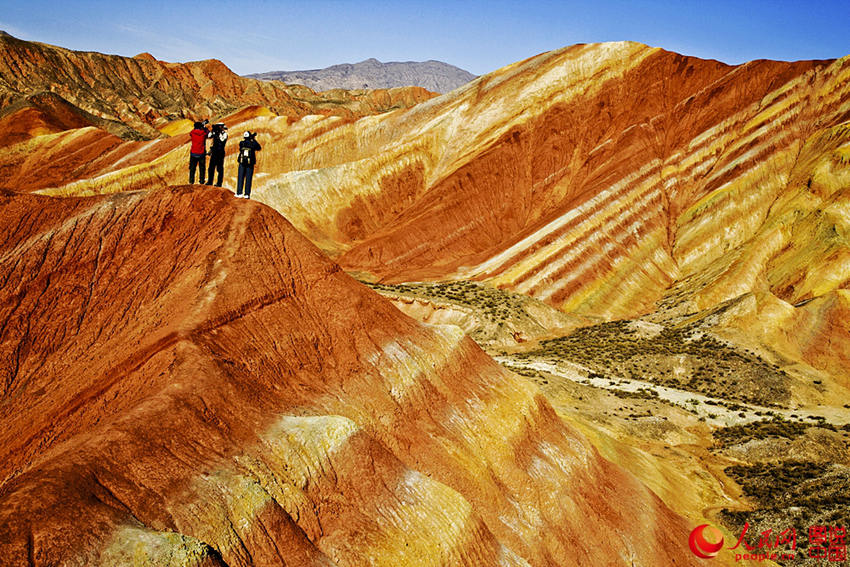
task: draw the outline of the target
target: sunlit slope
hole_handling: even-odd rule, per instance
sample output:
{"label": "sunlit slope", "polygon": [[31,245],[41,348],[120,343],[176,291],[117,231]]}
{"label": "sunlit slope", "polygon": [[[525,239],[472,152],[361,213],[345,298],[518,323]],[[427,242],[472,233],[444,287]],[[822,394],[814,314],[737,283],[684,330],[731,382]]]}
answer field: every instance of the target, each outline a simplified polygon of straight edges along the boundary
{"label": "sunlit slope", "polygon": [[[754,290],[756,282],[766,280],[772,293],[793,302],[844,286],[847,245],[840,234],[829,236],[832,224],[843,227],[844,123],[850,115],[849,61],[788,63],[757,61],[736,67],[688,57],[634,43],[578,45],[546,53],[487,75],[451,93],[403,110],[362,118],[307,116],[299,119],[257,116],[238,127],[259,131],[263,146],[253,196],[279,210],[301,231],[353,273],[387,282],[473,278],[538,298],[562,310],[606,318],[630,317],[685,300],[695,309]],[[55,194],[86,194],[185,182],[185,146],[153,160],[48,191]],[[235,165],[226,166],[227,183],[234,184]]]}
{"label": "sunlit slope", "polygon": [[796,307],[765,291],[746,294],[723,304],[723,316],[711,316],[714,332],[731,342],[754,349],[799,375],[806,378],[810,388],[814,385],[819,394],[807,396],[807,403],[839,407],[846,404],[850,383],[850,290],[837,289]]}
{"label": "sunlit slope", "polygon": [[[841,60],[825,68],[812,70],[783,84],[774,69],[766,78],[740,67],[712,87],[710,101],[684,100],[688,110],[667,129],[650,126],[657,138],[672,149],[656,152],[657,158],[602,191],[599,195],[505,252],[472,269],[499,284],[541,297],[565,309],[613,317],[651,311],[661,289],[673,280],[712,280],[718,283],[698,292],[705,299],[698,309],[751,290],[758,279],[767,277],[777,295],[790,297],[787,286],[790,278],[821,282],[821,293],[844,285],[846,243],[839,234],[820,244],[823,231],[841,201],[842,173],[833,170],[840,162],[831,154],[841,144],[839,132],[827,128],[848,118],[847,60]],[[682,131],[690,115],[715,116],[711,128],[692,130],[692,138],[671,144]],[[830,190],[817,197],[812,193],[810,175],[819,170]],[[734,105],[725,112],[710,108],[726,95]],[[749,74],[750,84],[740,84]]]}
{"label": "sunlit slope", "polygon": [[[565,309],[612,317],[649,309],[667,286],[754,235],[760,215],[743,207],[765,207],[764,191],[786,189],[781,176],[789,174],[801,147],[816,126],[841,121],[848,110],[842,96],[844,61],[831,65],[758,62],[737,68],[686,58],[632,44],[581,47],[544,55],[483,78],[466,89],[427,103],[399,117],[365,120],[309,135],[280,162],[296,161],[302,170],[269,181],[260,197],[276,205],[317,241],[342,250],[341,262],[348,268],[391,280],[473,276],[538,297]],[[720,214],[713,222],[717,201],[730,191],[730,182],[748,197],[727,200],[734,222]],[[380,143],[384,135],[394,139],[380,144],[381,153],[362,159],[362,145]],[[416,136],[408,141],[399,121]],[[720,238],[720,245],[706,247],[705,242]]]}
{"label": "sunlit slope", "polygon": [[3,562],[84,565],[247,565],[397,566],[406,565],[532,566],[657,564],[696,565],[683,550],[691,527],[634,478],[601,457],[585,438],[561,421],[534,385],[498,365],[455,326],[425,326],[403,315],[387,301],[349,277],[270,208],[217,189],[181,187],[97,197],[60,199],[8,193],[0,194],[0,277],[4,282],[0,299],[0,548]]}
{"label": "sunlit slope", "polygon": [[[488,75],[460,90],[417,107],[407,113],[334,125],[335,118],[292,126],[305,132],[287,132],[284,152],[268,161],[296,171],[268,179],[258,197],[279,208],[316,242],[339,254],[344,267],[389,281],[473,277],[534,296],[566,310],[611,318],[650,311],[667,287],[741,246],[764,252],[752,239],[761,228],[776,199],[789,199],[800,187],[788,181],[808,138],[848,118],[847,61],[791,64],[761,61],[735,67],[680,56],[636,44],[605,44],[576,47],[539,56]],[[805,158],[817,160],[823,145],[814,144]],[[793,238],[805,240],[807,232],[800,229]]]}

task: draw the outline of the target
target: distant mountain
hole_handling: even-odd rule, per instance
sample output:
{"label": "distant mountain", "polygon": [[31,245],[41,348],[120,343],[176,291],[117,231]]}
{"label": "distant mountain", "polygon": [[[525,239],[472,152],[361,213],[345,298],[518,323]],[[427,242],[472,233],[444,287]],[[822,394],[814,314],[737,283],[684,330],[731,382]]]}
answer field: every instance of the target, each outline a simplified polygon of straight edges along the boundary
{"label": "distant mountain", "polygon": [[391,62],[383,63],[373,58],[357,63],[336,65],[322,69],[294,71],[277,71],[248,75],[246,77],[264,80],[279,80],[288,84],[301,84],[316,90],[327,90],[336,88],[349,89],[365,89],[388,88],[407,86],[419,86],[433,92],[445,93],[451,91],[476,78],[472,73],[446,63],[432,60],[421,62]]}

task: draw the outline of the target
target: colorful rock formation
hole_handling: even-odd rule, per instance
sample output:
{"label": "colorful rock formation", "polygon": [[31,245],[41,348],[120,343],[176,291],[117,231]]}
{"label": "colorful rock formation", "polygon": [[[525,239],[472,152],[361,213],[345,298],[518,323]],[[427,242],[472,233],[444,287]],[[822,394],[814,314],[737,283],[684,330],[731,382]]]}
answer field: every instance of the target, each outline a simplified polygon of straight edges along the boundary
{"label": "colorful rock formation", "polygon": [[138,139],[158,137],[158,129],[168,122],[186,118],[193,120],[223,116],[248,105],[261,105],[272,109],[276,114],[297,117],[309,114],[334,114],[352,118],[408,106],[435,96],[424,89],[416,87],[361,91],[333,91],[317,93],[304,86],[288,86],[278,82],[268,82],[239,77],[220,61],[209,60],[179,64],[158,61],[147,53],[131,58],[91,52],[79,52],[39,43],[23,41],[0,32],[0,113],[8,106],[20,105],[31,97],[49,93],[67,106],[76,107],[75,113],[95,117],[94,124],[126,139]]}
{"label": "colorful rock formation", "polygon": [[[760,61],[736,67],[690,58],[632,43],[579,45],[535,57],[487,75],[456,91],[409,109],[362,119],[310,116],[298,119],[240,114],[265,142],[255,196],[279,210],[304,234],[337,259],[346,270],[386,282],[472,278],[538,298],[562,310],[602,318],[633,317],[688,298],[689,308],[700,309],[754,290],[764,278],[776,296],[793,304],[847,285],[843,267],[848,248],[841,214],[820,211],[842,211],[845,163],[848,61],[787,63]],[[32,157],[35,175],[18,158],[5,158],[0,166],[20,173],[12,189],[44,189],[58,195],[110,192],[185,182],[185,146],[160,144],[144,149],[126,144],[114,148],[104,139],[85,143],[86,136],[62,132],[59,138],[41,137],[23,151],[42,156],[58,145],[65,160],[112,152],[94,164],[89,158],[59,176],[39,173],[46,162]]]}
{"label": "colorful rock formation", "polygon": [[[796,213],[842,206],[843,123],[850,115],[845,101],[848,61],[788,63],[761,61],[737,67],[686,57],[632,43],[578,46],[545,54],[492,73],[455,92],[410,109],[353,122],[340,117],[265,118],[246,123],[266,139],[256,197],[278,209],[305,234],[340,261],[347,270],[389,282],[434,279],[477,279],[536,297],[566,311],[611,319],[650,312],[683,282],[725,272],[721,286],[704,285],[697,308],[754,290],[754,279],[791,238],[794,249],[809,250],[808,235],[820,230]],[[794,301],[812,297],[808,290],[790,292],[793,282],[817,279],[800,256],[786,251],[776,262],[793,266],[766,275],[778,296]],[[132,171],[141,187],[183,181],[178,159],[162,156],[169,161]],[[55,194],[120,191],[125,185],[119,170],[113,181],[100,176],[95,183],[56,188]],[[841,264],[847,242],[840,238],[817,254],[831,266]],[[722,262],[751,266],[746,273],[729,271]],[[840,277],[823,290],[840,288],[847,278]],[[739,263],[729,253],[754,257]]]}
{"label": "colorful rock formation", "polygon": [[685,551],[689,526],[635,479],[603,459],[582,437],[564,424],[532,385],[498,366],[456,327],[425,326],[405,317],[386,300],[349,278],[270,207],[238,200],[225,190],[181,188],[67,199],[7,193],[0,196],[0,366],[0,556],[4,565],[141,565],[610,565],[697,564]]}
{"label": "colorful rock formation", "polygon": [[[0,441],[1,556],[83,564],[145,560],[183,564],[404,564],[535,565],[676,564],[689,561],[684,523],[630,476],[602,459],[568,423],[585,432],[603,453],[639,475],[672,506],[696,519],[740,498],[722,475],[726,456],[709,454],[713,428],[765,414],[761,406],[693,413],[679,406],[695,391],[827,420],[830,451],[845,442],[848,344],[850,121],[850,59],[790,63],[759,61],[733,67],[631,43],[579,45],[518,62],[438,98],[412,93],[320,93],[229,77],[215,61],[182,65],[71,52],[2,38],[3,49],[23,49],[35,66],[0,104],[9,137],[0,151],[0,186],[72,199],[10,194],[3,197],[3,369]],[[257,130],[262,145],[252,197],[270,206],[234,201],[219,190],[161,189],[186,182],[186,119],[197,111],[226,113],[233,132]],[[418,325],[343,273],[383,283],[442,281],[379,288],[415,318],[462,326],[494,350],[581,328],[603,358],[625,343],[633,357],[616,368],[562,349],[565,371],[554,379],[529,366],[516,366],[544,388],[500,368],[455,327]],[[641,369],[652,383],[684,387],[659,400],[643,390],[623,398],[573,382],[576,360],[601,373]],[[74,69],[76,61],[131,70],[91,99],[86,73],[54,74],[57,62]],[[108,132],[116,118],[175,137],[136,142]],[[135,98],[136,78],[155,83],[165,106]],[[628,343],[635,335],[660,336],[650,356]],[[231,153],[225,165],[225,187],[236,185]],[[430,288],[453,290],[448,302]],[[368,113],[349,110],[365,99]]]}

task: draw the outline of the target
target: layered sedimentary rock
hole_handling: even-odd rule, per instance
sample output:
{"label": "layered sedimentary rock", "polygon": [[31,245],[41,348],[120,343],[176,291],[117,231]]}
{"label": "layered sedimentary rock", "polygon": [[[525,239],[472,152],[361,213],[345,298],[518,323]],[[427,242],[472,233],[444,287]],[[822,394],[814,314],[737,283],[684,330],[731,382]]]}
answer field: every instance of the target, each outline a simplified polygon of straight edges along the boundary
{"label": "layered sedimentary rock", "polygon": [[[825,420],[828,443],[808,444],[811,455],[840,453],[847,395],[850,144],[850,60],[787,63],[760,61],[733,67],[632,43],[574,46],[511,65],[444,96],[375,116],[278,115],[262,97],[245,99],[227,119],[232,132],[257,131],[262,145],[252,196],[283,213],[297,230],[359,278],[389,283],[434,280],[442,282],[375,286],[413,317],[461,326],[504,361],[523,359],[499,349],[534,349],[535,360],[515,367],[541,386],[557,416],[526,382],[495,366],[454,328],[415,325],[346,277],[267,209],[211,194],[159,192],[63,201],[14,196],[4,259],[9,324],[2,331],[9,372],[4,392],[4,510],[28,510],[33,522],[5,522],[11,554],[52,553],[70,539],[47,508],[84,510],[101,527],[70,561],[115,563],[136,552],[157,562],[270,563],[275,552],[288,561],[362,563],[570,564],[664,564],[688,558],[686,546],[659,540],[677,521],[561,423],[574,423],[605,454],[642,477],[675,510],[701,521],[744,497],[724,471],[726,456],[713,453],[713,433],[743,429],[767,409]],[[19,103],[5,115],[13,141],[0,152],[0,186],[65,196],[121,192],[186,182],[186,121],[154,121],[170,139],[126,142],[63,111],[61,121],[30,112],[50,105]],[[599,556],[581,530],[625,537]],[[641,549],[631,539],[638,516],[660,522]],[[625,376],[674,391],[617,391],[615,379]],[[68,387],[70,406],[41,376],[83,376]],[[725,399],[692,414],[687,399],[700,393]],[[154,276],[126,297],[109,294],[133,288],[131,274],[150,272]],[[225,187],[236,185],[231,142],[225,166]],[[85,254],[65,244],[97,230]],[[743,437],[733,452],[748,463],[750,443]],[[174,430],[201,431],[191,447]],[[74,268],[39,267],[60,256]],[[584,370],[608,377],[580,385]],[[22,315],[29,309],[56,309],[26,320]],[[76,283],[70,272],[92,273],[91,280]],[[533,344],[566,332],[563,343]],[[42,508],[34,496],[53,486]],[[65,303],[50,298],[60,284]],[[555,360],[564,372],[545,374]],[[131,240],[133,253],[117,252]]]}
{"label": "layered sedimentary rock", "polygon": [[[429,279],[474,278],[536,297],[567,311],[608,318],[647,313],[680,282],[725,274],[718,288],[705,284],[696,307],[752,291],[756,279],[765,276],[779,296],[792,302],[811,297],[810,291],[820,271],[842,264],[847,244],[839,233],[817,253],[811,235],[829,228],[819,210],[841,210],[844,142],[842,123],[848,118],[847,61],[786,63],[761,61],[735,67],[682,56],[632,43],[577,46],[547,53],[487,75],[457,91],[405,111],[353,121],[335,117],[308,117],[300,120],[264,119],[251,124],[266,142],[256,196],[283,212],[302,232],[339,259],[346,269],[389,282]],[[99,185],[70,187],[67,192],[120,190],[121,184],[98,179]],[[140,173],[151,185],[180,176],[152,168]],[[823,290],[841,288],[847,277],[831,275]],[[732,272],[722,262],[750,268]]]}
{"label": "layered sedimentary rock", "polygon": [[[407,108],[436,95],[421,88],[315,92],[304,86],[275,84],[238,77],[218,61],[174,64],[158,61],[149,56],[124,57],[69,50],[42,44],[22,41],[0,32],[0,159],[0,188],[29,191],[61,186],[82,179],[99,179],[83,193],[115,191],[115,185],[107,174],[118,170],[119,191],[185,181],[185,159],[187,134],[195,120],[204,117],[227,122],[231,127],[252,118],[284,115],[283,123],[305,115],[335,115],[348,122],[361,116]],[[172,136],[180,140],[162,141],[162,136]]]}
{"label": "layered sedimentary rock", "polygon": [[843,124],[850,115],[847,86],[848,61],[784,63],[762,61],[735,67],[685,57],[635,44],[580,46],[543,55],[485,76],[464,89],[398,115],[335,128],[280,156],[284,169],[299,169],[269,180],[261,198],[279,208],[311,237],[340,258],[345,268],[388,281],[475,277],[538,298],[567,311],[611,318],[647,313],[680,282],[711,278],[717,286],[705,282],[695,305],[698,309],[750,291],[765,277],[777,295],[792,302],[809,298],[817,280],[819,293],[846,286],[844,220],[842,211],[845,168]]}
{"label": "layered sedimentary rock", "polygon": [[[101,177],[104,173],[117,170],[116,178],[120,180],[125,190],[132,190],[137,177],[135,171],[140,167],[147,169],[160,164],[173,151],[180,152],[183,164],[181,173],[185,173],[185,163],[188,159],[188,151],[185,147],[188,136],[142,141],[124,142],[119,138],[95,127],[87,127],[43,135],[5,147],[0,154],[0,188],[30,191],[68,183],[84,177],[88,186],[92,185],[91,179]],[[149,180],[144,186],[150,187]]]}
{"label": "layered sedimentary rock", "polygon": [[[538,56],[484,76],[456,91],[408,109],[356,120],[339,116],[276,117],[256,109],[233,115],[238,127],[257,131],[263,145],[253,195],[280,211],[304,234],[359,277],[387,282],[473,279],[536,298],[562,310],[594,319],[632,318],[660,310],[662,318],[703,311],[747,295],[757,298],[760,306],[728,330],[752,324],[769,305],[771,314],[848,287],[847,199],[850,102],[848,60],[788,63],[761,61],[735,66],[686,57],[634,43],[579,45]],[[104,193],[186,182],[186,146],[176,142],[121,143],[90,128],[42,136],[0,154],[0,167],[15,188],[65,195]],[[826,353],[836,327],[815,325],[825,331],[805,340]],[[790,360],[812,365],[814,357],[799,358],[811,348],[802,344],[779,348]],[[763,337],[778,337],[780,317],[767,317]],[[235,185],[235,169],[228,157],[224,184]]]}
{"label": "layered sedimentary rock", "polygon": [[684,550],[689,527],[632,477],[602,459],[583,438],[564,424],[534,387],[496,364],[455,327],[426,326],[405,317],[386,300],[348,277],[274,211],[262,204],[234,199],[226,190],[169,189],[72,199],[5,193],[0,198],[0,552],[3,564],[336,565],[612,565],[692,564]]}
{"label": "layered sedimentary rock", "polygon": [[[847,87],[848,61],[787,63],[759,61],[735,67],[682,56],[634,43],[583,45],[547,53],[489,74],[452,93],[402,111],[362,119],[310,116],[299,119],[263,116],[244,122],[264,141],[255,196],[281,211],[299,230],[339,260],[347,270],[387,282],[435,279],[476,279],[541,299],[562,310],[605,318],[636,316],[673,303],[697,310],[757,289],[765,279],[771,292],[793,304],[845,286],[847,243],[843,235],[846,137],[843,124],[850,115]],[[83,181],[69,185],[37,174],[21,180],[21,188],[47,189],[54,194],[98,193],[184,182],[185,148],[162,146],[136,153],[149,159],[121,161],[125,148],[66,179]],[[73,141],[63,152],[75,154]]]}
{"label": "layered sedimentary rock", "polygon": [[79,109],[53,93],[44,92],[28,96],[0,109],[0,147],[5,147],[43,135],[94,126],[124,138],[133,137],[132,129],[119,122],[102,119]]}
{"label": "layered sedimentary rock", "polygon": [[49,93],[76,108],[77,113],[91,115],[112,126],[108,130],[126,139],[156,138],[158,128],[170,121],[187,118],[192,120],[222,116],[247,105],[264,105],[281,115],[331,114],[355,117],[412,105],[435,95],[421,88],[404,88],[373,91],[340,91],[317,93],[304,86],[289,86],[239,77],[220,61],[209,60],[179,64],[158,61],[147,53],[131,58],[91,52],[79,52],[39,43],[22,41],[0,31],[0,112],[9,105],[20,105],[34,95]]}

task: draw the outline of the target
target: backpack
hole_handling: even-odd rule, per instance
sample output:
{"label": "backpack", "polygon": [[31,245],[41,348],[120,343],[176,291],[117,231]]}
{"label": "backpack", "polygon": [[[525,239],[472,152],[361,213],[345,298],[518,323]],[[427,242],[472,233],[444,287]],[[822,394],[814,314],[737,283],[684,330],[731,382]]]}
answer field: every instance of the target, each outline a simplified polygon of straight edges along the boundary
{"label": "backpack", "polygon": [[256,157],[254,148],[244,146],[240,144],[239,154],[237,160],[238,163],[244,165],[254,165],[256,162]]}
{"label": "backpack", "polygon": [[212,135],[212,142],[211,153],[223,155],[225,151],[225,146],[227,139],[227,132],[223,132]]}

